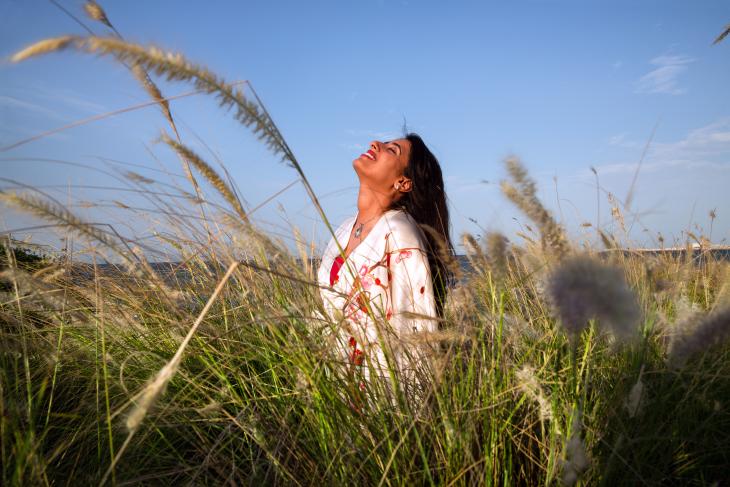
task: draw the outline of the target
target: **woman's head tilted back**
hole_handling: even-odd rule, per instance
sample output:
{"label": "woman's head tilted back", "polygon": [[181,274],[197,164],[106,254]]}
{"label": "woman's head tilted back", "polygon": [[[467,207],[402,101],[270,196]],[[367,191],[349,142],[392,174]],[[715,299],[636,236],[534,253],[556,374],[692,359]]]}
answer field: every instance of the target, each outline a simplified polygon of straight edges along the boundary
{"label": "woman's head tilted back", "polygon": [[410,133],[403,138],[384,143],[374,141],[367,152],[356,159],[353,164],[360,180],[361,187],[365,186],[380,198],[384,206],[401,209],[408,213],[424,230],[428,246],[429,259],[437,305],[440,315],[446,293],[446,287],[450,277],[445,254],[453,251],[449,228],[449,218],[442,173],[438,160],[417,134]]}

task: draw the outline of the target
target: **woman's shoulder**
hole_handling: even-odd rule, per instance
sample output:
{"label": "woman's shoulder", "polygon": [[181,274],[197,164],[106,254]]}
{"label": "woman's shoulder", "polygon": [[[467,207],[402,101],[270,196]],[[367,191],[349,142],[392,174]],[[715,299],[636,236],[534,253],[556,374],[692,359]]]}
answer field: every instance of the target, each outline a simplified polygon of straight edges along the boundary
{"label": "woman's shoulder", "polygon": [[421,228],[411,215],[402,210],[391,210],[388,214],[389,237],[393,240],[397,247],[412,247],[425,248],[425,237]]}

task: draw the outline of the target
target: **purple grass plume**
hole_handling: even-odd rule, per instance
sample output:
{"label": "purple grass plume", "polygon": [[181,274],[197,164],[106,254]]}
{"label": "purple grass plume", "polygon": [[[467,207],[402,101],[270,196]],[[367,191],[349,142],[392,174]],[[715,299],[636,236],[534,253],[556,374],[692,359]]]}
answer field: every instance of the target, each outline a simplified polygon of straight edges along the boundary
{"label": "purple grass plume", "polygon": [[675,340],[672,344],[669,354],[669,363],[673,366],[678,368],[684,366],[688,359],[699,352],[709,349],[722,343],[730,341],[730,306],[726,305],[725,307],[706,315],[690,330]]}
{"label": "purple grass plume", "polygon": [[547,282],[547,293],[556,314],[568,334],[574,338],[586,327],[590,319],[597,319],[599,326],[619,338],[626,339],[630,338],[636,333],[641,317],[641,313],[635,293],[628,285],[621,269],[604,263],[585,255],[566,258],[552,273]]}

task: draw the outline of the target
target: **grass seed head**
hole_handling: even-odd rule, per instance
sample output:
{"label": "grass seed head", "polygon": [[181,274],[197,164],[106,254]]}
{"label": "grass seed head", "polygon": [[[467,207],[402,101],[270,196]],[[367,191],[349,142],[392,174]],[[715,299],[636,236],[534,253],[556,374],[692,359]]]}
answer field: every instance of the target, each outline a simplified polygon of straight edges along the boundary
{"label": "grass seed head", "polygon": [[571,430],[571,435],[566,445],[564,453],[562,480],[563,485],[570,486],[574,485],[579,479],[581,475],[590,465],[584,441],[581,435],[582,428],[580,414],[576,413],[573,419]]}
{"label": "grass seed head", "polygon": [[64,49],[77,39],[75,36],[63,36],[61,37],[43,40],[35,43],[18,52],[11,57],[11,61],[15,63],[20,62],[33,57],[60,50]]}
{"label": "grass seed head", "polygon": [[501,188],[504,195],[514,204],[531,220],[537,225],[539,230],[543,249],[548,250],[559,259],[566,255],[570,249],[564,229],[554,218],[550,212],[544,207],[537,196],[537,185],[530,177],[519,159],[515,157],[510,157],[505,160],[505,164],[512,181],[501,181]]}
{"label": "grass seed head", "polygon": [[721,309],[706,315],[689,331],[675,340],[670,347],[669,358],[670,364],[678,368],[683,367],[689,358],[700,352],[730,340],[730,306],[726,306]]}
{"label": "grass seed head", "polygon": [[610,266],[588,256],[580,255],[568,259],[562,262],[549,278],[547,285],[547,292],[552,305],[563,326],[570,335],[576,336],[587,326],[588,320],[596,318],[600,325],[619,337],[628,338],[635,334],[641,315],[636,296],[628,285],[620,268]]}
{"label": "grass seed head", "polygon": [[530,366],[523,366],[516,374],[518,385],[525,395],[537,403],[539,407],[539,414],[541,421],[548,421],[553,419],[552,408],[549,400],[545,395],[537,377],[534,368]]}
{"label": "grass seed head", "polygon": [[105,12],[99,4],[92,0],[88,0],[84,5],[84,9],[89,18],[96,21],[100,22],[111,28],[113,28]]}

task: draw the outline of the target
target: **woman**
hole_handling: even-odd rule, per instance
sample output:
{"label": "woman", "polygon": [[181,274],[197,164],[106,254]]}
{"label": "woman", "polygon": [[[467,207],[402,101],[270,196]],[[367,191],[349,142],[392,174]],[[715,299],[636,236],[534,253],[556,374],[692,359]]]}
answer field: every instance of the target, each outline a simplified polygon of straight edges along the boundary
{"label": "woman", "polygon": [[417,134],[410,134],[403,138],[384,143],[373,141],[369,150],[352,162],[360,183],[357,203],[358,214],[346,220],[335,232],[323,255],[318,274],[319,283],[323,286],[322,297],[329,316],[339,324],[339,340],[353,369],[360,371],[366,380],[372,375],[387,376],[386,353],[395,360],[394,365],[410,378],[419,361],[414,344],[414,333],[437,331],[449,276],[445,262],[452,250],[449,232],[449,221],[441,169],[437,160]]}

